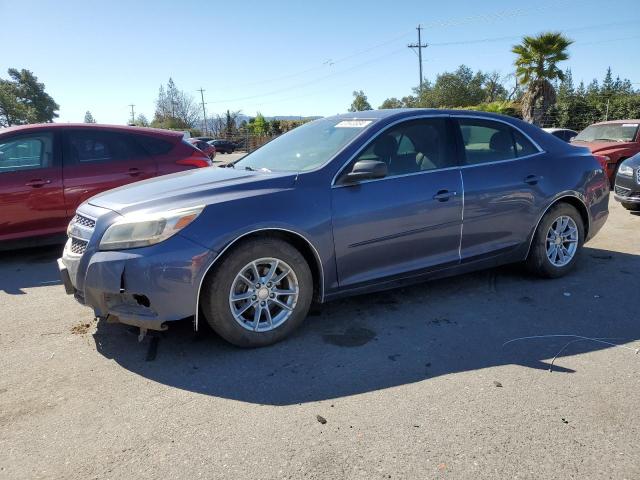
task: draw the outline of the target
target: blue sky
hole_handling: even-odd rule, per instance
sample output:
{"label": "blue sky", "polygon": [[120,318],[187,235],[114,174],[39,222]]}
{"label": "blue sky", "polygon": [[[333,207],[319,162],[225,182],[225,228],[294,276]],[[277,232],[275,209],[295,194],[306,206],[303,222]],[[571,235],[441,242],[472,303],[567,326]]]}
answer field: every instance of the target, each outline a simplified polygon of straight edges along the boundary
{"label": "blue sky", "polygon": [[387,97],[407,95],[418,82],[417,57],[406,45],[416,41],[416,24],[424,24],[423,40],[431,45],[424,51],[424,76],[433,80],[438,72],[453,70],[463,63],[475,69],[511,74],[513,58],[509,48],[523,35],[559,29],[575,40],[566,66],[571,68],[576,81],[602,77],[607,67],[640,86],[640,64],[637,60],[640,37],[640,15],[636,0],[541,0],[533,2],[455,0],[446,2],[425,0],[367,1],[201,1],[64,1],[0,0],[0,46],[0,76],[5,77],[9,67],[30,69],[46,84],[47,90],[60,105],[60,121],[81,121],[88,109],[100,123],[125,123],[129,117],[129,103],[151,120],[159,86],[171,76],[179,88],[199,99],[198,89],[204,87],[208,113],[221,113],[228,108],[253,116],[257,110],[266,115],[327,115],[346,111],[351,102],[353,89],[363,89],[375,108]]}

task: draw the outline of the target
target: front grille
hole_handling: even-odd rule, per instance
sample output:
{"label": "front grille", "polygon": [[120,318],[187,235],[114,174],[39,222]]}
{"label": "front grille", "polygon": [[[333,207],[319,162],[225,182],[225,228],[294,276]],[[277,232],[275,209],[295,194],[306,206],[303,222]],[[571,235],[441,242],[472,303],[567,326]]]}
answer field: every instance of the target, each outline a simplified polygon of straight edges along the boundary
{"label": "front grille", "polygon": [[80,255],[82,255],[86,250],[88,242],[74,237],[72,237],[71,240],[70,251],[75,254]]}
{"label": "front grille", "polygon": [[623,187],[616,185],[615,188],[615,193],[620,196],[624,197],[628,196],[631,190],[628,188]]}
{"label": "front grille", "polygon": [[636,180],[639,185],[640,183],[640,169],[639,167],[636,171]]}
{"label": "front grille", "polygon": [[92,219],[81,215],[77,213],[72,221],[77,224],[86,227],[91,228],[95,228],[95,220]]}

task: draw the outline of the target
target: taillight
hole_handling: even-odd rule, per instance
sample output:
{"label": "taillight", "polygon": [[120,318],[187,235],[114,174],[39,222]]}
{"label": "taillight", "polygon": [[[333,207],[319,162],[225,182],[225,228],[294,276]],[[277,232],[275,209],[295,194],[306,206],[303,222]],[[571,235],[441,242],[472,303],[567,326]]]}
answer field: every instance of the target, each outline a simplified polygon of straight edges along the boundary
{"label": "taillight", "polygon": [[190,143],[183,139],[184,144],[189,147],[190,151],[190,156],[176,161],[176,164],[186,166],[190,166],[198,168],[202,168],[212,166],[212,162],[206,154]]}
{"label": "taillight", "polygon": [[197,155],[193,155],[176,161],[176,164],[186,166],[192,166],[197,168],[201,168],[208,167],[212,166],[212,163],[208,157],[204,156]]}

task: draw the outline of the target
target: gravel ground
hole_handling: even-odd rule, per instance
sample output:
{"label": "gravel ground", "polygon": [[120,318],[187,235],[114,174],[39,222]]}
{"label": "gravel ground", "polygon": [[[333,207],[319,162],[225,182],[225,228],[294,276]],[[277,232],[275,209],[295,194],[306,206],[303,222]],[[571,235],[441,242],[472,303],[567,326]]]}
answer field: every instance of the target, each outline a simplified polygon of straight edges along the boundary
{"label": "gravel ground", "polygon": [[[585,247],[577,269],[564,279],[542,281],[529,276],[516,267],[506,267],[324,305],[289,341],[260,350],[238,350],[210,333],[195,335],[188,320],[137,343],[136,333],[123,325],[95,323],[89,311],[64,294],[54,266],[59,247],[0,254],[0,479],[37,478],[190,478],[354,478],[640,478],[640,354],[640,326],[637,303],[640,266],[640,216],[631,215],[612,200],[610,219],[600,235]],[[537,338],[504,343],[521,337],[556,334],[606,338],[624,348],[572,337]]]}

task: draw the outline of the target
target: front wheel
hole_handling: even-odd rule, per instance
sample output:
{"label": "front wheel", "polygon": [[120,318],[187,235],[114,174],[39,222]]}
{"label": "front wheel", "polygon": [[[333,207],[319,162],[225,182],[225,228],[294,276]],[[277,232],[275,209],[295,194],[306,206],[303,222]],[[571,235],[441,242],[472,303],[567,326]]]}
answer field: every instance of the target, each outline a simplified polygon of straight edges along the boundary
{"label": "front wheel", "polygon": [[284,339],[303,322],[308,312],[313,297],[313,280],[309,266],[301,253],[287,242],[274,238],[261,238],[245,241],[237,246],[226,256],[205,281],[201,295],[203,311],[210,326],[222,337],[233,344],[242,347],[256,347],[269,345]]}
{"label": "front wheel", "polygon": [[570,271],[575,265],[576,260],[584,242],[584,227],[582,218],[574,206],[564,203],[560,203],[551,208],[543,217],[534,236],[530,251],[526,263],[529,270],[542,277],[551,278],[561,277]]}

